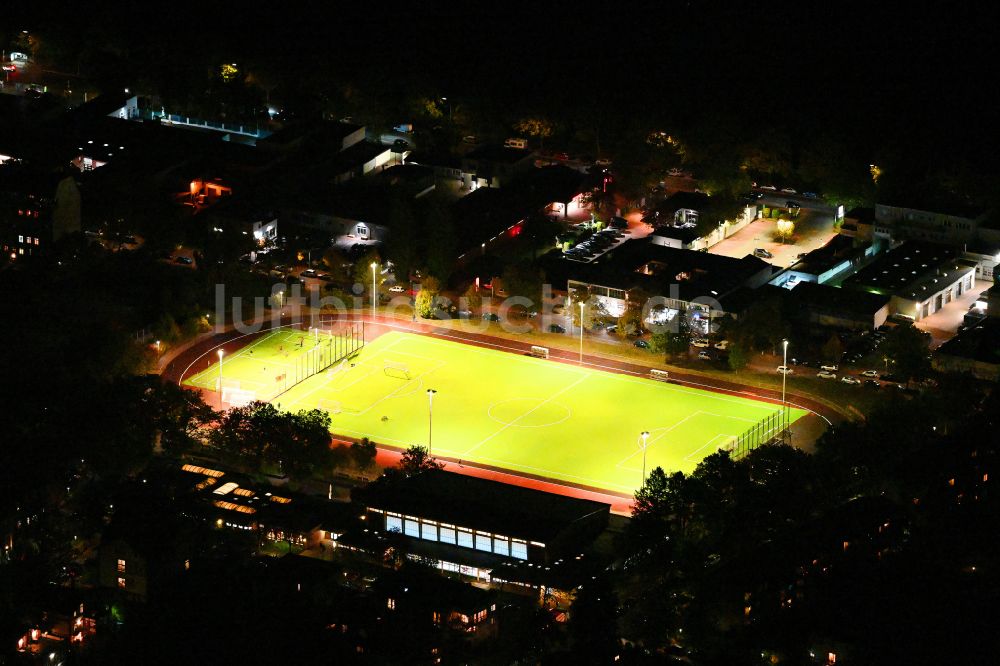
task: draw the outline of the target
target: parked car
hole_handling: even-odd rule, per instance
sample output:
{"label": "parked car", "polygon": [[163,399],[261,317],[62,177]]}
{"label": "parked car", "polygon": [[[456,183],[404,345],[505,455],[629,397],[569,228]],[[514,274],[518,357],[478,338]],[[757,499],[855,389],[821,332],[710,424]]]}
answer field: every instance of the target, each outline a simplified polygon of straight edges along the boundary
{"label": "parked car", "polygon": [[787,375],[793,373],[793,369],[789,367],[785,366],[778,366],[776,369],[779,374]]}
{"label": "parked car", "polygon": [[800,208],[799,204],[798,203],[794,201],[789,200],[785,202],[787,208],[791,209],[795,209]]}
{"label": "parked car", "polygon": [[484,320],[494,322],[499,322],[500,320],[499,316],[494,313],[483,313],[482,318]]}
{"label": "parked car", "polygon": [[193,259],[189,257],[183,256],[178,256],[174,258],[174,263],[184,265],[189,265],[193,264]]}
{"label": "parked car", "polygon": [[721,340],[713,345],[715,349],[722,351],[727,351],[729,340]]}
{"label": "parked car", "polygon": [[479,143],[478,137],[474,135],[468,135],[463,137],[462,142],[469,145],[474,145]]}
{"label": "parked car", "polygon": [[628,229],[628,223],[626,219],[622,217],[616,216],[612,216],[609,222],[610,227],[614,229]]}
{"label": "parked car", "polygon": [[820,370],[830,372],[835,372],[839,369],[838,365],[834,364],[820,364]]}
{"label": "parked car", "polygon": [[802,196],[807,197],[805,198],[815,199],[819,198],[817,193],[813,192],[804,192],[803,191]]}
{"label": "parked car", "polygon": [[846,384],[857,385],[861,385],[861,380],[855,377],[847,375],[841,376],[841,382]]}
{"label": "parked car", "polygon": [[310,268],[302,271],[300,275],[304,278],[315,278],[319,275],[316,270]]}
{"label": "parked car", "polygon": [[760,189],[765,190],[772,191],[772,192],[777,190],[776,186],[770,185],[762,185],[761,184]]}
{"label": "parked car", "polygon": [[868,388],[878,389],[881,385],[880,382],[874,379],[866,379],[864,382],[864,386]]}
{"label": "parked car", "polygon": [[711,343],[706,339],[701,338],[697,339],[693,339],[691,342],[691,346],[698,348],[709,348]]}
{"label": "parked car", "polygon": [[753,252],[753,256],[760,258],[767,259],[773,258],[773,254],[767,250],[762,248],[756,248]]}
{"label": "parked car", "polygon": [[712,360],[712,355],[708,352],[703,350],[699,352],[697,358],[700,360]]}
{"label": "parked car", "polygon": [[861,375],[865,377],[872,378],[876,378],[879,376],[879,372],[873,369],[869,369],[862,372]]}
{"label": "parked car", "polygon": [[611,165],[611,160],[607,158],[599,158],[594,161],[595,166],[607,167]]}
{"label": "parked car", "polygon": [[405,286],[396,284],[389,287],[388,291],[391,293],[396,293],[398,294],[407,292]]}
{"label": "parked car", "polygon": [[818,378],[835,380],[838,376],[834,373],[826,370],[821,370],[817,375]]}
{"label": "parked car", "polygon": [[645,340],[640,338],[641,339],[636,339],[633,343],[635,347],[644,349],[648,349],[650,347],[649,343]]}
{"label": "parked car", "polygon": [[562,326],[558,324],[551,324],[549,327],[549,332],[554,333],[562,334],[566,332],[566,329]]}
{"label": "parked car", "polygon": [[797,194],[797,190],[790,188],[782,188],[781,191],[782,193],[791,194]]}
{"label": "parked car", "polygon": [[402,152],[410,149],[410,147],[408,142],[402,139],[396,139],[392,145],[394,152]]}

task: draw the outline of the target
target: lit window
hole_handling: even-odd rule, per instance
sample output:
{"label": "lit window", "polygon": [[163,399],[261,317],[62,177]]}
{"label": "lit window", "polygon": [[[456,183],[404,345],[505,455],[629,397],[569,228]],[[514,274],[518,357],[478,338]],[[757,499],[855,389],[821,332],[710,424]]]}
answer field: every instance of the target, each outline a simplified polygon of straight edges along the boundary
{"label": "lit window", "polygon": [[19,242],[22,243],[24,242],[24,237],[23,235],[19,235]]}
{"label": "lit window", "polygon": [[439,531],[439,535],[440,541],[444,543],[455,544],[456,542],[456,530],[452,527],[446,527],[442,526]]}
{"label": "lit window", "polygon": [[388,598],[387,601],[387,608],[390,610],[395,610],[396,606],[396,601],[392,598]]}
{"label": "lit window", "polygon": [[473,548],[473,536],[470,530],[459,528],[457,534],[457,545],[469,548]]}
{"label": "lit window", "polygon": [[438,540],[436,523],[424,521],[421,525],[421,537],[425,540],[437,541]]}
{"label": "lit window", "polygon": [[386,531],[390,532],[401,533],[402,531],[402,520],[400,517],[390,516],[386,516]]}
{"label": "lit window", "polygon": [[527,544],[523,541],[515,540],[511,540],[511,556],[518,559],[527,560],[528,556]]}
{"label": "lit window", "polygon": [[126,582],[124,577],[118,577],[117,580],[117,587],[120,589],[125,589],[126,587]]}
{"label": "lit window", "polygon": [[509,554],[509,542],[507,538],[503,537],[496,537],[493,541],[493,553],[508,556]]}
{"label": "lit window", "polygon": [[419,522],[415,519],[408,518],[404,520],[404,534],[408,536],[415,537],[419,537]]}
{"label": "lit window", "polygon": [[492,551],[491,536],[487,533],[481,533],[477,532],[475,536],[475,549],[488,552]]}
{"label": "lit window", "polygon": [[126,561],[123,559],[118,559],[117,562],[117,571],[120,573],[124,573],[126,570]]}

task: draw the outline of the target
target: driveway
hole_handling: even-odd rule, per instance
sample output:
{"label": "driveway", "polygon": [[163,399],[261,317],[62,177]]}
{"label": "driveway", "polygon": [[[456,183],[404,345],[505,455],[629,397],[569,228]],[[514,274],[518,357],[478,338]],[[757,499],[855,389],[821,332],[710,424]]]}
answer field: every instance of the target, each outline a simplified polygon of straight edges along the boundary
{"label": "driveway", "polygon": [[824,245],[837,234],[833,228],[834,214],[823,210],[802,208],[798,218],[794,218],[795,230],[793,238],[787,243],[773,240],[777,220],[759,218],[737,233],[709,248],[709,252],[729,257],[740,258],[752,253],[756,247],[766,249],[775,256],[767,261],[776,266],[786,267],[796,262],[799,254],[807,253]]}
{"label": "driveway", "polygon": [[936,348],[957,335],[958,329],[963,322],[964,316],[979,298],[981,294],[992,286],[993,282],[984,280],[977,280],[971,290],[966,292],[959,298],[952,301],[933,314],[922,319],[915,324],[917,328],[926,332],[932,336],[931,349]]}

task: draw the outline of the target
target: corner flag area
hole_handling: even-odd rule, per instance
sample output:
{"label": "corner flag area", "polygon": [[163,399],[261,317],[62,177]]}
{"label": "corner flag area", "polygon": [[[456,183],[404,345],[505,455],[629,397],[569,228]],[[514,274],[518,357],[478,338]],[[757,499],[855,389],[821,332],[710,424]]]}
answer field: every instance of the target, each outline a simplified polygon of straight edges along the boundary
{"label": "corner flag area", "polygon": [[[393,331],[368,342],[352,354],[299,381],[270,399],[285,410],[324,409],[332,415],[332,432],[400,448],[431,443],[433,455],[620,493],[632,493],[643,482],[642,432],[646,432],[646,472],[658,466],[667,471],[691,471],[706,455],[733,445],[762,424],[777,424],[780,405],[641,377],[582,367],[418,335]],[[252,391],[259,400],[278,363],[290,364],[283,351],[274,356],[271,348],[298,342],[301,332],[281,331],[269,334],[223,361],[223,391]],[[219,384],[218,362],[183,382],[188,385],[215,390]],[[789,409],[788,424],[806,414],[803,409]],[[427,389],[435,390],[431,407]]]}

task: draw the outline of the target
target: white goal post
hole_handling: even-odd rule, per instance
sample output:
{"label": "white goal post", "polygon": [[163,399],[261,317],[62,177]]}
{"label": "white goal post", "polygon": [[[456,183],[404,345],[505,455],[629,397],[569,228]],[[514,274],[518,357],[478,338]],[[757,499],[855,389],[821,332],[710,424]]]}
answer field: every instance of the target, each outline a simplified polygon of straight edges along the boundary
{"label": "white goal post", "polygon": [[669,375],[668,371],[661,370],[657,369],[650,369],[649,374],[649,378],[654,380],[663,381],[669,381]]}
{"label": "white goal post", "polygon": [[549,359],[549,348],[545,347],[537,346],[531,346],[530,351],[530,355],[538,358]]}

